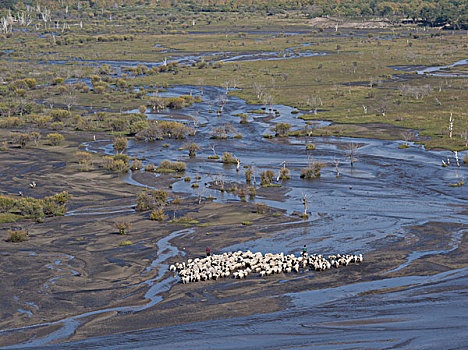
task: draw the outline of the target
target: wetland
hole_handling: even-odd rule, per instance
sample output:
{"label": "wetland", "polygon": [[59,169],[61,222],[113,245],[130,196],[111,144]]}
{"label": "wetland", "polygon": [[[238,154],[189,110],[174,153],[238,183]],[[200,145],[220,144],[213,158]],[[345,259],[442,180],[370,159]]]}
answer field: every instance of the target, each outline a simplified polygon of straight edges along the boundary
{"label": "wetland", "polygon": [[[185,12],[128,6],[94,13],[98,19],[85,18],[77,9],[67,16],[53,11],[57,23],[12,24],[12,30],[0,35],[0,313],[0,347],[5,348],[139,348],[246,349],[302,347],[331,348],[462,348],[468,342],[466,317],[468,276],[467,256],[468,208],[468,143],[466,31],[386,23],[385,28],[339,22],[339,29],[320,21],[318,25],[298,11],[266,17],[236,12]],[[172,263],[203,257],[208,246],[214,254],[242,251],[299,255],[304,244],[317,254],[363,254],[364,262],[341,268],[264,276],[254,273],[243,279],[226,278],[185,284],[168,268]]]}

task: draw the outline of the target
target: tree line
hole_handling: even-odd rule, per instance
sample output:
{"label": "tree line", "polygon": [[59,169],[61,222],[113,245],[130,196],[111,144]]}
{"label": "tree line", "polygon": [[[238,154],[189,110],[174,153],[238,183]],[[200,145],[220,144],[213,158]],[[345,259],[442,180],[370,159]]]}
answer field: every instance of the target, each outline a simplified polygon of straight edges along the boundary
{"label": "tree line", "polygon": [[263,11],[272,14],[293,10],[299,10],[312,17],[319,16],[370,17],[384,17],[394,19],[408,19],[429,26],[449,26],[456,29],[468,29],[468,2],[464,0],[418,0],[408,2],[404,0],[299,0],[128,0],[124,1],[118,0],[1,0],[0,8],[16,10],[22,9],[28,6],[46,6],[51,9],[59,10],[65,7],[78,10],[91,9],[104,9],[109,10],[132,6],[149,6],[160,9],[171,8],[197,12],[234,12]]}

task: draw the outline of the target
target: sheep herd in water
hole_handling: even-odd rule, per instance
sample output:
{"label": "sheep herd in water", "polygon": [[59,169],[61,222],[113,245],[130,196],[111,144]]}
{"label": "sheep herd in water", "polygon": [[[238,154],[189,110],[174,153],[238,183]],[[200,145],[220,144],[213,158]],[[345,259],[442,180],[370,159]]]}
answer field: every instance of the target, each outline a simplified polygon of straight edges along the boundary
{"label": "sheep herd in water", "polygon": [[237,251],[220,254],[216,254],[202,258],[188,259],[187,263],[183,262],[174,264],[169,267],[170,270],[177,273],[182,283],[188,283],[230,277],[240,279],[245,278],[252,273],[257,273],[259,276],[264,277],[272,274],[298,272],[305,269],[320,271],[347,265],[351,263],[360,263],[364,260],[362,254],[356,255],[330,255],[326,258],[321,255],[314,254],[309,256],[306,252],[297,258],[294,254],[287,255],[283,253],[274,254],[269,252],[264,255],[258,251],[257,253]]}

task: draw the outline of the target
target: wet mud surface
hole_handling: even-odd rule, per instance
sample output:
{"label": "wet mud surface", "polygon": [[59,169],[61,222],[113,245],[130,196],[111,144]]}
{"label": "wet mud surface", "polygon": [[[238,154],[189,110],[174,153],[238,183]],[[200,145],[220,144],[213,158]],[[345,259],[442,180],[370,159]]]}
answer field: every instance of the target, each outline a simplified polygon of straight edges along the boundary
{"label": "wet mud surface", "polygon": [[[467,308],[467,277],[468,188],[448,186],[468,177],[467,167],[440,167],[441,160],[451,156],[450,152],[428,151],[412,143],[408,149],[396,148],[403,142],[325,137],[264,139],[276,122],[290,123],[293,131],[305,126],[287,106],[271,106],[280,114],[249,113],[248,124],[240,124],[236,114],[259,110],[262,106],[248,105],[239,98],[227,96],[221,117],[207,111],[224,95],[224,89],[205,87],[202,102],[180,111],[174,120],[180,120],[180,114],[197,118],[201,126],[190,140],[203,147],[194,159],[179,149],[186,140],[167,140],[150,143],[131,141],[127,154],[157,164],[164,159],[186,161],[191,183],[168,175],[134,173],[122,179],[99,172],[76,173],[66,162],[67,153],[27,150],[0,154],[2,173],[8,175],[0,186],[1,192],[16,193],[34,179],[39,185],[35,193],[25,189],[25,195],[48,195],[59,189],[67,189],[76,196],[66,217],[50,219],[39,225],[28,223],[32,239],[19,245],[0,241],[1,310],[0,347],[78,348],[89,347],[123,348],[166,347],[227,349],[243,347],[248,349],[314,346],[318,348],[462,348],[467,341],[467,320],[461,311]],[[364,264],[340,269],[261,278],[254,275],[244,280],[210,281],[183,285],[166,269],[172,261],[199,256],[207,245],[214,251],[246,250],[268,252],[298,253],[304,243],[311,251],[324,254],[339,252],[364,254]],[[281,187],[258,188],[256,197],[243,202],[233,193],[221,192],[209,184],[221,177],[225,183],[245,183],[244,170],[207,159],[212,153],[212,145],[217,153],[232,152],[246,165],[255,167],[257,185],[260,172],[267,169],[279,170],[285,160],[292,179],[281,182]],[[134,213],[135,196],[143,185],[167,190],[169,185],[182,200],[181,205],[168,207],[166,212],[192,216],[200,225],[161,224],[148,221],[148,213]],[[242,139],[210,140],[210,129],[230,121],[242,135]],[[121,236],[112,233],[112,225],[117,219],[131,222],[131,247],[118,247]],[[309,181],[300,179],[299,174],[312,158],[326,164],[320,178]],[[91,135],[85,140],[75,140],[90,151],[112,153],[110,141],[91,141]],[[199,94],[195,86],[177,86],[161,95]],[[309,195],[309,219],[305,221],[291,214],[302,211],[302,194]],[[256,202],[262,202],[274,208],[261,216],[255,212]],[[354,167],[349,164],[349,146],[357,143]],[[148,117],[172,120],[170,110]],[[316,150],[306,151],[306,142],[314,142]],[[252,226],[242,225],[242,221],[252,221]],[[194,181],[200,185],[198,189],[191,188]],[[336,163],[341,173],[337,178]]]}

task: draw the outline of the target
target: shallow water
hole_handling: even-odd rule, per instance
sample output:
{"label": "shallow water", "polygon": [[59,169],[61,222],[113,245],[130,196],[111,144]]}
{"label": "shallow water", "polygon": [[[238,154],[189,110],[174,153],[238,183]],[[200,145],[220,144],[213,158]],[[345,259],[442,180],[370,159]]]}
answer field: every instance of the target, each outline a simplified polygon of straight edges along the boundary
{"label": "shallow water", "polygon": [[[468,309],[468,301],[464,292],[467,288],[468,267],[457,270],[441,273],[431,276],[414,276],[383,279],[378,281],[359,283],[333,288],[287,294],[291,299],[291,305],[287,310],[273,313],[187,324],[103,337],[52,346],[47,348],[67,349],[82,347],[121,349],[165,348],[169,347],[197,349],[277,349],[282,348],[299,349],[312,347],[322,349],[345,349],[366,348],[371,349],[394,348],[409,348],[428,349],[443,348],[462,349],[468,341],[466,330],[466,317],[461,317],[460,310]],[[387,288],[402,288],[398,291],[382,293],[378,291]],[[363,291],[372,291],[378,294],[366,296],[359,295]]]}
{"label": "shallow water", "polygon": [[[220,177],[227,181],[243,184],[245,180],[243,167],[237,174],[235,167],[223,165],[220,161],[206,161],[213,153],[209,146],[214,146],[217,154],[231,152],[240,158],[242,165],[253,165],[258,183],[261,170],[272,169],[277,173],[284,161],[291,172],[291,179],[281,183],[286,195],[268,199],[259,197],[254,199],[289,212],[302,211],[302,194],[308,195],[310,218],[304,228],[285,227],[280,232],[223,249],[227,250],[248,249],[253,251],[297,253],[304,243],[312,250],[324,254],[337,252],[352,253],[373,251],[376,243],[389,235],[402,237],[408,234],[408,225],[420,225],[432,221],[466,225],[464,229],[454,232],[448,248],[433,247],[409,252],[406,262],[392,271],[402,270],[415,260],[435,254],[446,254],[456,249],[467,230],[467,217],[460,213],[468,198],[467,187],[452,188],[447,185],[468,177],[467,167],[442,167],[441,160],[453,156],[449,151],[427,151],[415,145],[407,149],[397,149],[400,142],[365,139],[322,137],[287,139],[266,139],[262,137],[277,123],[286,122],[292,124],[292,131],[306,125],[290,107],[273,105],[280,115],[250,113],[248,124],[241,124],[235,114],[258,110],[265,106],[248,105],[240,98],[225,95],[224,88],[204,87],[203,101],[178,112],[189,116],[208,126],[198,128],[195,136],[188,139],[202,147],[196,158],[190,159],[186,152],[178,149],[189,140],[167,140],[150,143],[131,141],[127,153],[132,157],[146,158],[145,163],[159,163],[162,159],[186,161],[186,174],[201,185],[197,191],[182,179],[174,184],[174,191],[192,195],[215,196],[219,202],[241,200],[233,194],[223,194],[209,187],[209,183]],[[227,349],[243,347],[248,349],[314,346],[324,348],[372,347],[392,346],[427,347],[431,344],[442,347],[459,347],[466,341],[466,336],[460,336],[460,329],[468,327],[468,319],[459,317],[459,311],[468,303],[462,292],[468,285],[467,268],[427,276],[386,277],[383,270],[381,280],[284,295],[292,301],[284,311],[247,317],[223,319],[90,339],[73,343],[49,346],[53,348],[82,347],[133,348],[178,346],[182,347]],[[113,311],[120,313],[141,312],[162,301],[161,293],[170,289],[178,280],[166,271],[171,259],[182,253],[169,242],[173,239],[191,234],[192,230],[180,230],[158,241],[158,255],[147,270],[157,269],[156,277],[144,282],[148,287],[146,305],[119,307],[92,311],[54,322],[0,332],[19,332],[23,329],[59,324],[59,329],[43,338],[33,339],[16,347],[38,346],[43,347],[53,342],[64,341],[73,334],[85,318]],[[209,138],[211,128],[231,122],[242,135],[242,139],[213,140]],[[299,174],[312,158],[328,164],[323,170],[320,178],[310,181],[300,179]],[[85,143],[86,150],[113,153],[110,140]],[[179,86],[168,89],[166,95],[201,94],[198,86]],[[71,212],[67,215],[96,215],[110,212],[109,207]],[[354,167],[350,166],[346,150],[350,143],[359,144]],[[398,286],[401,290],[390,293],[365,296],[361,293]],[[210,108],[217,109],[221,99],[226,99],[222,116],[207,112]],[[306,151],[305,142],[314,142],[316,150]],[[138,184],[131,174],[123,179],[132,184]],[[171,111],[164,111],[162,117],[171,119]],[[336,176],[335,163],[339,164],[341,177]],[[133,208],[123,207],[112,210],[127,211]],[[160,115],[152,114],[149,118],[158,119]]]}

